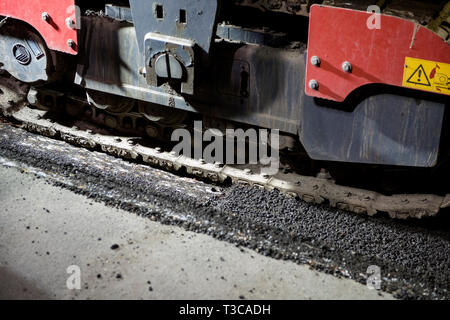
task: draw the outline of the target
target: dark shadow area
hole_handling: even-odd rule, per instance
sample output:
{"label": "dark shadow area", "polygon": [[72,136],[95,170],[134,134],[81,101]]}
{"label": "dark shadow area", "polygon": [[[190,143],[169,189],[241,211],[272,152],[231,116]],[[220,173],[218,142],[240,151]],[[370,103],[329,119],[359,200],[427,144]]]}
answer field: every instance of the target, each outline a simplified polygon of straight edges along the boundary
{"label": "dark shadow area", "polygon": [[18,275],[13,271],[6,267],[2,266],[0,269],[0,300],[30,300],[28,299],[37,300],[47,300],[51,299],[50,295],[35,286],[35,284],[23,278],[22,276]]}

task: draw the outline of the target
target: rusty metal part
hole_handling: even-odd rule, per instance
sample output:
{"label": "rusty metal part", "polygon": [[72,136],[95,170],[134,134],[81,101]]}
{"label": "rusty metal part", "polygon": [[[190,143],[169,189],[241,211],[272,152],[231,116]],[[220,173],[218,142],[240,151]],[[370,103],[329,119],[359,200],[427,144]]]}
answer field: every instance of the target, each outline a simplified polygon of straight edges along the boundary
{"label": "rusty metal part", "polygon": [[437,34],[449,44],[450,44],[450,1],[448,2],[447,2],[443,8],[439,13],[436,18],[431,21],[428,25],[427,27],[431,30]]}
{"label": "rusty metal part", "polygon": [[237,5],[247,6],[259,9],[265,11],[269,11],[280,12],[299,15],[308,15],[308,9],[311,4],[315,2],[319,2],[321,1],[299,0],[234,0]]}
{"label": "rusty metal part", "polygon": [[404,18],[415,20],[420,23],[425,22],[430,22],[434,16],[445,6],[446,0],[434,1],[433,2],[422,0],[392,0],[386,1],[364,0],[275,0],[234,0],[234,4],[256,8],[261,10],[308,16],[310,7],[314,4],[318,4],[330,6],[341,7],[349,9],[366,11],[370,5],[377,5],[384,13]]}
{"label": "rusty metal part", "polygon": [[289,196],[296,197],[308,202],[323,203],[328,202],[331,206],[346,210],[373,215],[379,212],[387,212],[393,218],[419,218],[436,215],[440,209],[449,206],[450,194],[444,197],[430,194],[403,194],[387,196],[374,192],[335,184],[333,180],[321,177],[313,177],[294,174],[279,174],[275,176],[256,174],[248,170],[227,165],[213,164],[163,151],[158,148],[152,148],[141,145],[132,137],[127,138],[78,130],[52,121],[45,118],[46,111],[34,110],[26,107],[16,112],[13,116],[16,120],[20,121],[27,130],[48,136],[62,139],[73,144],[93,149],[100,149],[109,154],[127,159],[137,160],[142,159],[145,163],[172,171],[178,171],[184,168],[188,174],[215,182],[223,182],[229,179],[233,182],[245,184],[268,190],[276,189]]}

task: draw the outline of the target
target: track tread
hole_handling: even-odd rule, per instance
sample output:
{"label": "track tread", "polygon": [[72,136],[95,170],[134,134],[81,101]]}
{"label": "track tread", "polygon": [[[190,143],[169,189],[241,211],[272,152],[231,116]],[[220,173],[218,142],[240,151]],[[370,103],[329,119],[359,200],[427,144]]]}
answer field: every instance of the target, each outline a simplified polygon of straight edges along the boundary
{"label": "track tread", "polygon": [[287,174],[280,177],[267,176],[260,174],[256,174],[228,165],[206,163],[203,161],[176,155],[169,152],[164,152],[157,148],[146,147],[135,142],[132,137],[128,138],[101,134],[70,128],[45,118],[46,111],[31,109],[26,107],[12,115],[16,120],[22,123],[23,127],[29,131],[64,140],[69,143],[91,149],[96,149],[120,158],[135,160],[141,159],[146,163],[169,171],[176,172],[184,168],[188,174],[217,183],[221,183],[228,179],[235,183],[245,184],[269,190],[276,189],[288,196],[319,204],[327,201],[331,206],[361,214],[373,215],[379,212],[386,212],[393,218],[420,218],[436,215],[442,207],[447,207],[449,195],[445,197],[428,194],[402,194],[387,196],[371,191],[338,185],[333,180],[294,174]]}

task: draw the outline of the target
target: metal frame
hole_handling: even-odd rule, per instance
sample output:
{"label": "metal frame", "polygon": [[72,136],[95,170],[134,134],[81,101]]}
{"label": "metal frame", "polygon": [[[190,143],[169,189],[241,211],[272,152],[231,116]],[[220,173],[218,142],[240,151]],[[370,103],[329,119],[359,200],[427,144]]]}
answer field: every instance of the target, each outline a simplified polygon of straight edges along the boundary
{"label": "metal frame", "polygon": [[[366,12],[328,6],[314,5],[311,8],[308,47],[308,61],[306,73],[305,91],[307,95],[341,102],[354,90],[367,84],[380,83],[396,86],[402,86],[406,57],[417,58],[450,64],[450,46],[436,34],[422,26],[401,18],[380,14],[381,29],[368,29],[367,24],[368,19],[375,14]],[[321,62],[317,63],[316,56]],[[450,90],[445,93],[450,94]]]}
{"label": "metal frame", "polygon": [[75,5],[75,0],[42,0],[38,1],[30,0],[0,0],[0,16],[4,16],[9,17],[23,21],[34,27],[40,34],[50,49],[63,52],[74,55],[78,53],[78,46],[77,27],[76,23],[79,19],[77,8]]}

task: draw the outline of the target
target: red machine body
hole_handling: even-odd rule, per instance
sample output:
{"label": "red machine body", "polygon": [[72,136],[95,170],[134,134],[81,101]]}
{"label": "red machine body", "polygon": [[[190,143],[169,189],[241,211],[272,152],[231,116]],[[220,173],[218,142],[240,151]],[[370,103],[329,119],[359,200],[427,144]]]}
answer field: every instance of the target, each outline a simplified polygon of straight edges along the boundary
{"label": "red machine body", "polygon": [[24,21],[34,27],[40,34],[50,49],[63,52],[70,54],[77,54],[78,49],[77,32],[77,21],[79,21],[79,14],[74,0],[23,0],[19,1],[15,0],[0,0],[0,15],[13,18]]}
{"label": "red machine body", "polygon": [[[443,94],[450,94],[448,80],[450,76],[449,68],[450,60],[450,46],[434,33],[422,26],[401,18],[380,14],[380,29],[369,29],[366,22],[375,13],[317,5],[311,6],[308,48],[308,60],[306,74],[306,95],[341,102],[354,90],[368,84],[379,83],[397,86],[401,86]],[[447,79],[441,87],[435,85],[431,78],[436,73],[436,69],[440,69],[441,81]],[[342,66],[344,62],[349,62],[351,66],[351,72],[344,71]],[[312,65],[310,59],[315,56],[320,59],[320,65]],[[420,60],[409,65],[407,58],[415,58]],[[310,86],[310,80],[315,80],[318,87]]]}

